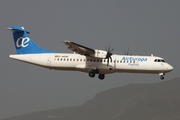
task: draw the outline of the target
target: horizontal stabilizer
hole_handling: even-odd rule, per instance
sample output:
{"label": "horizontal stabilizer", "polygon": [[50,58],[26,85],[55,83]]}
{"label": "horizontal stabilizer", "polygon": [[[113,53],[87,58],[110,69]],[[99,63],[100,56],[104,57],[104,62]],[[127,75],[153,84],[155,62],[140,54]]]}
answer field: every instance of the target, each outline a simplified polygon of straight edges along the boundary
{"label": "horizontal stabilizer", "polygon": [[27,31],[23,28],[25,27],[19,26],[13,26],[9,28],[6,29],[11,30],[14,32],[24,32],[25,31],[29,34],[31,33]]}

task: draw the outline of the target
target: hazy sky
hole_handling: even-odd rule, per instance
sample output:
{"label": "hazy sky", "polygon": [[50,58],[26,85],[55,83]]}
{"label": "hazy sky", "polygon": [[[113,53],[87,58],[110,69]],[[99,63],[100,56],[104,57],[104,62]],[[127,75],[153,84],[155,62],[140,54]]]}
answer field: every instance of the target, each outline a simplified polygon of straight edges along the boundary
{"label": "hazy sky", "polygon": [[120,0],[77,0],[40,0],[32,2],[32,0],[0,0],[0,53],[1,57],[0,68],[0,119],[3,118],[37,111],[77,105],[81,105],[89,99],[92,99],[96,93],[115,87],[122,86],[131,83],[143,83],[160,82],[159,75],[135,74],[131,74],[119,73],[107,75],[104,81],[100,81],[97,76],[93,79],[89,77],[87,73],[76,72],[58,71],[50,70],[32,65],[9,59],[9,54],[15,54],[15,49],[12,37],[12,33],[5,28],[15,25],[22,25],[31,33],[30,37],[42,47],[59,52],[71,52],[65,45],[60,42],[67,40],[73,41],[91,48],[103,49],[110,44],[116,54],[124,54],[124,50],[130,49],[130,54],[147,55],[153,54],[162,57],[174,67],[174,71],[165,75],[165,79],[168,80],[174,78],[179,77],[180,66],[179,62],[180,58],[179,52],[180,38],[180,0]]}

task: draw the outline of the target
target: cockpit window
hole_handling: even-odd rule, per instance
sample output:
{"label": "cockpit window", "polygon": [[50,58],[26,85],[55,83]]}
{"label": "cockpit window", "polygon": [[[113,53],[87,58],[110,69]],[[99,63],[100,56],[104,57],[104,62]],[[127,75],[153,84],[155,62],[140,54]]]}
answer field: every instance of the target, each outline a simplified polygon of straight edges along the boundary
{"label": "cockpit window", "polygon": [[165,60],[161,59],[155,59],[154,62],[165,62]]}
{"label": "cockpit window", "polygon": [[160,60],[163,62],[165,62],[165,60]]}

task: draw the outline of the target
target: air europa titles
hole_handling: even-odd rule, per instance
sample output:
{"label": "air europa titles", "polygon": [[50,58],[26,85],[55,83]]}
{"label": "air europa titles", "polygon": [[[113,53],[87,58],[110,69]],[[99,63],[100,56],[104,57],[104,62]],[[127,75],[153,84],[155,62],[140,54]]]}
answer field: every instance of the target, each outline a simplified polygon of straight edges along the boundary
{"label": "air europa titles", "polygon": [[136,57],[138,58],[134,57],[124,57],[123,56],[122,61],[137,61],[141,62],[149,60],[146,58],[140,58]]}

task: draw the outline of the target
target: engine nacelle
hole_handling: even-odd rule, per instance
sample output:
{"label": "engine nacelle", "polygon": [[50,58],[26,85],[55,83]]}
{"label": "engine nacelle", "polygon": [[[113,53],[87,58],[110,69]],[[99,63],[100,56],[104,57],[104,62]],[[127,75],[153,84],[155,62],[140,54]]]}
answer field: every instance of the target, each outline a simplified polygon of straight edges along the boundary
{"label": "engine nacelle", "polygon": [[108,51],[99,50],[95,50],[95,52],[94,57],[103,59],[106,58],[107,52]]}

